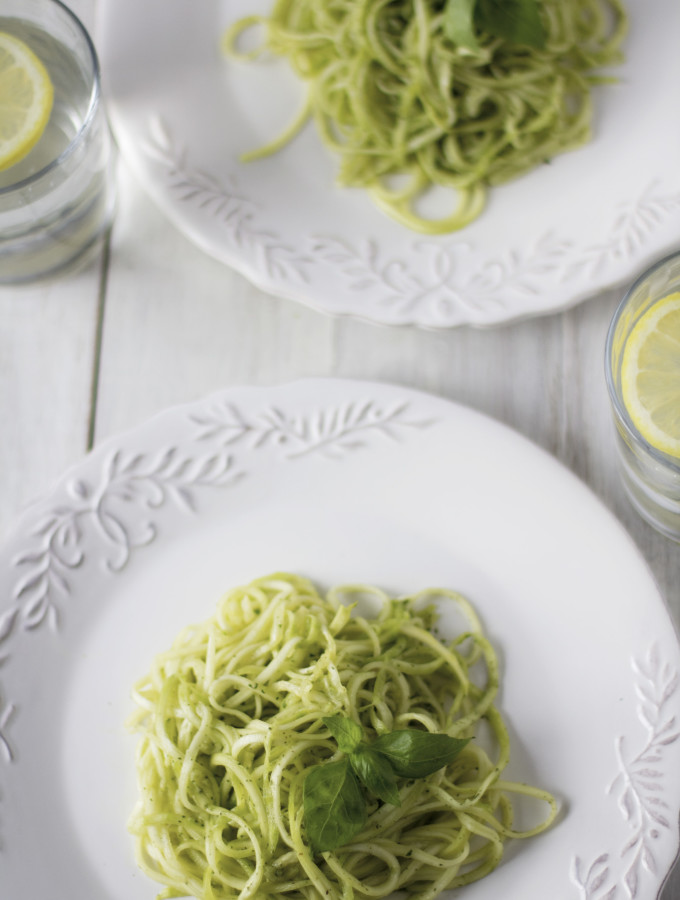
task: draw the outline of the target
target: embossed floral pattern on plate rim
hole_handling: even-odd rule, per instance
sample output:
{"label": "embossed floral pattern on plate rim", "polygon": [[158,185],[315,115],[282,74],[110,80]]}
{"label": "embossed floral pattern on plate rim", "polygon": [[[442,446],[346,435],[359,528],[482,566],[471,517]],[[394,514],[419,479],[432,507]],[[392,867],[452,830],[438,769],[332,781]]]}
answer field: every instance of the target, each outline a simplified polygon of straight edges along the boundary
{"label": "embossed floral pattern on plate rim", "polygon": [[[165,525],[179,520],[183,533],[201,521],[207,500],[227,515],[236,492],[245,488],[251,504],[262,476],[295,480],[302,486],[318,465],[335,483],[330,499],[359,490],[359,508],[370,513],[375,507],[363,469],[376,463],[389,474],[407,472],[435,488],[432,494],[447,507],[447,498],[458,497],[463,524],[476,521],[464,483],[481,479],[490,438],[493,444],[492,459],[513,459],[517,476],[530,470],[544,487],[527,484],[518,494],[541,506],[533,491],[576,497],[571,510],[566,499],[560,507],[560,518],[576,513],[579,521],[599,520],[602,562],[630,548],[622,531],[567,471],[517,435],[473,412],[411,390],[386,385],[328,380],[306,381],[273,389],[233,389],[166,413],[131,434],[107,442],[67,475],[55,491],[26,513],[7,549],[1,552],[4,598],[0,613],[0,791],[13,797],[15,783],[27,778],[19,736],[31,718],[31,704],[11,676],[18,663],[17,646],[27,654],[39,634],[57,648],[63,623],[86,612],[77,602],[87,590],[114,583],[122,571],[143,571],[150,554],[162,554]],[[644,622],[656,622],[654,628],[632,638],[617,695],[625,714],[619,725],[603,728],[607,774],[593,810],[604,810],[611,829],[595,843],[584,838],[559,849],[563,897],[585,900],[653,900],[677,847],[679,722],[678,676],[680,651],[660,598],[644,572]],[[494,530],[478,522],[476,545],[484,535],[484,557],[503,558]],[[433,445],[440,450],[434,473],[416,475],[423,450]],[[524,520],[513,511],[515,529],[533,536],[553,529]],[[505,653],[510,667],[517,665],[516,645],[502,627],[498,638],[511,641]],[[504,504],[502,482],[495,478],[494,500],[480,503]],[[570,808],[584,798],[562,797],[567,824]],[[423,498],[423,509],[436,516],[432,498]],[[634,553],[628,563],[636,580],[639,563]],[[469,470],[458,474],[455,463],[467,458]],[[0,798],[0,833],[6,803]],[[387,566],[398,568],[390,552]]]}

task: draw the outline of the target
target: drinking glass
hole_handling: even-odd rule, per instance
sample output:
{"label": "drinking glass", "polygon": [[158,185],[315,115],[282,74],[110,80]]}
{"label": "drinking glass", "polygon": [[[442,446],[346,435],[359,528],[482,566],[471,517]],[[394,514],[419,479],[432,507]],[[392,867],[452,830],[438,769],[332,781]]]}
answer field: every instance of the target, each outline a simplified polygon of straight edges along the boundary
{"label": "drinking glass", "polygon": [[26,43],[46,68],[54,87],[54,102],[48,123],[40,139],[26,157],[0,173],[0,284],[15,284],[53,275],[85,261],[99,245],[110,224],[114,205],[113,175],[114,149],[101,101],[99,64],[92,41],[79,19],[58,0],[2,0],[0,11],[0,31],[8,33]]}
{"label": "drinking glass", "polygon": [[624,402],[622,392],[622,361],[626,343],[637,322],[656,303],[670,294],[680,291],[680,253],[675,253],[658,262],[642,274],[626,293],[614,315],[607,334],[605,357],[606,378],[616,431],[616,442],[619,468],[626,493],[639,514],[655,528],[673,540],[680,541],[680,459],[666,453],[649,443],[634,424]]}

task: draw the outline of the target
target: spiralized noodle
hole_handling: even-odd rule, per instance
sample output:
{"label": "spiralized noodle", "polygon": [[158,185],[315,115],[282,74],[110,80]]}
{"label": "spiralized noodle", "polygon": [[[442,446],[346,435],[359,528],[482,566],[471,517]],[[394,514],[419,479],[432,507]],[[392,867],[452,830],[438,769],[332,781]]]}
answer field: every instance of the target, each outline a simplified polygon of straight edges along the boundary
{"label": "spiralized noodle", "polygon": [[[130,823],[140,867],[167,888],[158,897],[192,896],[204,900],[282,897],[292,900],[383,898],[403,888],[422,900],[483,877],[499,864],[506,839],[533,836],[553,822],[557,803],[547,791],[501,779],[509,757],[509,735],[493,703],[498,687],[498,663],[469,602],[451,591],[431,591],[395,600],[376,588],[359,585],[331,590],[324,599],[306,578],[278,573],[226,593],[210,621],[184,629],[168,652],[160,654],[133,692],[139,708],[131,725],[141,733],[137,761],[140,798]],[[369,818],[352,843],[315,856],[310,849],[303,817],[303,780],[312,766],[341,756],[321,717],[340,714],[357,721],[369,737],[404,728],[416,728],[457,737],[474,737],[484,719],[493,735],[496,750],[490,756],[475,739],[450,764],[424,779],[400,780],[400,807],[367,796]],[[444,643],[433,632],[437,618],[430,600],[437,596],[455,604],[469,624],[454,640]],[[541,823],[523,832],[513,831],[512,792],[526,794],[548,805]],[[360,617],[348,599],[370,595],[381,608],[375,618]]]}
{"label": "spiralized noodle", "polygon": [[[544,49],[522,46],[479,33],[479,53],[454,44],[443,30],[443,0],[276,0],[268,17],[249,16],[232,25],[223,39],[227,53],[252,58],[255,52],[239,53],[240,33],[255,24],[265,25],[267,50],[288,59],[295,73],[307,84],[307,102],[284,135],[243,158],[255,158],[275,152],[290,140],[311,114],[325,144],[339,156],[339,184],[367,188],[378,205],[409,228],[426,233],[443,233],[466,226],[482,212],[488,186],[502,183],[590,140],[592,124],[591,86],[601,80],[592,72],[622,60],[620,49],[628,21],[621,0],[542,0],[540,10],[546,33]],[[416,203],[425,189],[434,185],[453,189],[459,200],[452,214],[436,220],[417,213]],[[391,182],[394,175],[406,175],[406,184],[397,188]]]}

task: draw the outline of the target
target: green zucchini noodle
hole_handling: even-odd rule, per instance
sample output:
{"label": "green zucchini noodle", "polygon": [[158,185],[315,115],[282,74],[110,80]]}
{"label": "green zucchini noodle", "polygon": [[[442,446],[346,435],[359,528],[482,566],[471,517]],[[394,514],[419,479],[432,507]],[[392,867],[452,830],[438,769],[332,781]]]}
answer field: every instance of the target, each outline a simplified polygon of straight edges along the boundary
{"label": "green zucchini noodle", "polygon": [[[367,585],[344,586],[321,596],[307,579],[290,574],[274,574],[225,593],[212,619],[185,629],[133,690],[137,707],[130,726],[141,735],[137,752],[139,799],[130,821],[138,863],[147,875],[166,886],[159,898],[192,896],[204,900],[284,897],[288,900],[382,898],[403,889],[423,900],[481,878],[499,865],[507,839],[533,836],[548,827],[556,815],[556,801],[546,790],[502,780],[510,751],[507,728],[493,702],[500,683],[496,656],[469,602],[454,592],[433,590],[397,600]],[[315,855],[310,849],[303,816],[303,781],[310,767],[342,756],[321,717],[339,714],[359,722],[368,739],[408,727],[470,739],[484,728],[494,737],[486,751],[477,739],[467,744],[453,761],[427,778],[399,780],[400,807],[367,796],[367,824],[349,844]],[[436,636],[435,598],[454,604],[467,623],[454,639],[444,642]],[[513,830],[513,793],[537,799],[541,822],[523,831]],[[370,598],[379,610],[374,618],[358,615],[358,598]]]}
{"label": "green zucchini noodle", "polygon": [[[275,0],[269,16],[247,16],[233,24],[223,36],[223,48],[230,55],[252,60],[258,50],[240,51],[241,33],[255,25],[264,26],[264,49],[288,60],[294,72],[306,83],[307,100],[288,130],[270,144],[242,157],[257,158],[277,151],[293,138],[311,115],[323,141],[339,158],[338,184],[365,188],[383,210],[407,227],[428,234],[447,233],[471,223],[483,210],[488,186],[504,183],[591,139],[593,113],[591,87],[606,80],[595,71],[621,61],[621,46],[628,24],[622,0],[540,0],[540,12],[547,38],[542,49],[516,44],[483,33],[477,34],[480,50],[473,52],[452,42],[443,29],[444,0]],[[437,220],[418,213],[417,202],[431,185],[453,189],[454,212]]]}

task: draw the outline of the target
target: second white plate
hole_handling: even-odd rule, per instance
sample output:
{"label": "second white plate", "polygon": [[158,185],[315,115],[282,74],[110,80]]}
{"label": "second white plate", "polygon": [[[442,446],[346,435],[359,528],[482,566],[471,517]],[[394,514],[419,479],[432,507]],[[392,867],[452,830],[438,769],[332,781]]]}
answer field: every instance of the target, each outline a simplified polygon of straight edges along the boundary
{"label": "second white plate", "polygon": [[344,190],[334,187],[335,164],[311,126],[279,154],[258,162],[240,164],[239,154],[263,144],[279,133],[300,105],[303,90],[283,61],[241,63],[224,59],[219,44],[223,28],[243,14],[268,10],[268,0],[223,0],[197,4],[191,0],[103,0],[99,33],[105,95],[123,155],[173,222],[207,252],[239,270],[263,289],[332,314],[347,314],[382,323],[444,328],[461,324],[490,325],[525,316],[552,312],[630,279],[651,261],[677,245],[680,223],[680,117],[672,114],[680,85],[680,58],[676,47],[680,26],[680,5],[674,0],[628,0],[631,23],[624,65],[614,70],[619,83],[595,89],[595,136],[588,146],[563,155],[514,182],[491,191],[487,208],[478,220],[456,235],[424,239],[383,216],[361,190]]}

